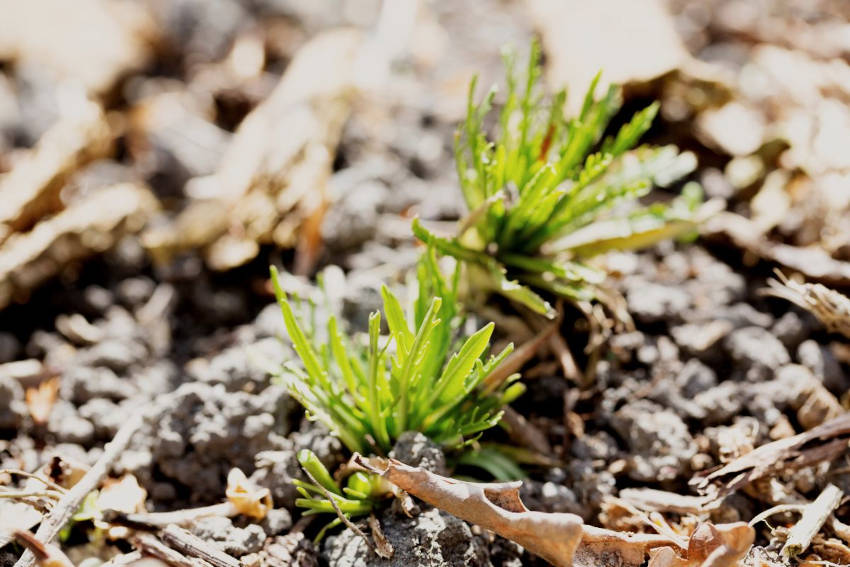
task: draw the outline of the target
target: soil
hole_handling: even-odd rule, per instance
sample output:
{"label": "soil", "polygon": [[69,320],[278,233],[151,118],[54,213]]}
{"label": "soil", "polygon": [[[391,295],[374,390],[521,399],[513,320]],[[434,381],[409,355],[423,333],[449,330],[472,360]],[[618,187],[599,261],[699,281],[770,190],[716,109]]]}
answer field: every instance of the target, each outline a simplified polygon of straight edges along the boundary
{"label": "soil", "polygon": [[[545,565],[515,544],[426,505],[411,519],[394,505],[379,514],[380,525],[396,552],[391,560],[379,560],[352,530],[337,528],[317,546],[311,542],[322,522],[304,523],[292,479],[306,480],[295,458],[299,449],[310,448],[333,470],[350,456],[324,427],[305,418],[303,410],[271,376],[275,367],[295,357],[268,283],[269,264],[296,272],[296,252],[263,243],[252,260],[225,272],[212,270],[199,250],[182,251],[165,263],[154,262],[136,234],[127,234],[112,248],[71,264],[0,313],[0,469],[38,470],[56,456],[91,466],[133,411],[145,407],[145,423],[110,471],[114,477],[131,472],[147,492],[145,509],[156,513],[218,503],[224,500],[228,472],[236,466],[273,496],[275,511],[261,523],[220,517],[198,521],[190,531],[249,565],[421,566]],[[611,283],[624,297],[635,326],[612,335],[593,357],[584,351],[588,332],[578,312],[568,311],[560,331],[592,381],[582,385],[567,379],[547,349],[526,365],[528,392],[513,405],[553,447],[547,466],[528,465],[522,498],[531,510],[578,513],[589,524],[620,528],[607,499],[628,488],[652,488],[688,495],[692,478],[766,443],[818,426],[850,389],[847,347],[805,310],[761,293],[774,266],[721,238],[705,237],[691,243],[664,243],[644,252],[616,252],[606,259]],[[424,3],[414,54],[395,62],[384,93],[356,102],[342,132],[328,183],[329,204],[319,227],[321,251],[308,271],[287,281],[305,297],[318,295],[317,276],[320,272],[350,330],[365,330],[369,313],[379,308],[381,283],[402,287],[421,250],[408,230],[413,215],[438,223],[455,221],[465,212],[453,163],[452,135],[463,110],[465,83],[475,70],[485,86],[501,77],[500,47],[512,42],[525,51],[534,32],[533,18],[522,2],[471,1]],[[127,120],[145,94],[172,84],[182,93],[201,68],[231,57],[234,40],[263,37],[266,62],[251,84],[216,92],[197,115],[219,141],[197,156],[151,134],[151,147],[140,149],[129,134],[120,135],[113,153],[84,169],[96,185],[126,178],[145,181],[163,206],[154,223],[172,218],[195,198],[184,189],[188,180],[211,173],[241,119],[269,93],[299,49],[316,33],[343,25],[372,30],[380,2],[220,1],[214,10],[201,1],[140,2],[154,7],[163,36],[151,61],[123,73],[101,98],[108,112]],[[819,1],[815,16],[789,2],[768,4],[720,0],[707,2],[670,1],[676,27],[693,56],[731,70],[750,65],[756,46],[777,45],[811,54],[812,46],[772,32],[770,26],[848,25],[843,4]],[[5,64],[0,53],[0,154],[0,171],[13,169],[14,155],[34,145],[57,118],[56,80],[29,64]],[[753,191],[730,177],[728,165],[741,159],[696,134],[698,113],[676,118],[665,112],[646,140],[677,144],[696,153],[700,166],[691,178],[702,182],[709,196],[724,196],[729,210],[749,214]],[[816,498],[826,481],[850,491],[846,457],[776,477],[786,498],[753,490],[736,492],[706,515],[713,522],[747,521],[772,505]],[[449,472],[446,455],[420,436],[405,436],[391,455],[442,474]],[[649,97],[668,97],[685,78],[671,77],[628,90],[620,121]],[[747,565],[786,565],[777,553],[782,542],[762,525]],[[55,376],[59,386],[44,423],[36,420],[26,394]],[[774,241],[806,245],[805,222],[778,224],[768,235]],[[73,558],[91,556],[87,527],[79,524],[63,543]],[[102,558],[128,550],[127,543],[96,541]],[[13,565],[22,549],[11,545],[0,550],[0,566]],[[814,53],[818,61],[848,61],[850,48],[835,54]],[[756,152],[766,168],[786,172],[781,163],[769,162],[767,144]],[[509,305],[494,302],[509,320],[518,314]],[[812,391],[829,398],[825,406],[812,406]],[[498,430],[483,439],[506,441]],[[4,96],[17,106],[4,114]],[[836,247],[833,256],[841,260],[846,248]]]}

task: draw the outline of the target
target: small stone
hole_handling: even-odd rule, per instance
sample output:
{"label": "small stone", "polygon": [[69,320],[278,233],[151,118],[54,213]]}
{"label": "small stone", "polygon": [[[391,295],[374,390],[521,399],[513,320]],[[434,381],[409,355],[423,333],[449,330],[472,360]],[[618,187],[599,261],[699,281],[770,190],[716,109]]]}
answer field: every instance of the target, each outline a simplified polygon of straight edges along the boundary
{"label": "small stone", "polygon": [[440,448],[426,436],[419,432],[404,432],[398,439],[389,456],[413,467],[421,467],[434,473],[445,476],[449,474],[445,456]]}
{"label": "small stone", "polygon": [[155,283],[150,278],[144,277],[133,277],[121,281],[116,288],[118,299],[128,307],[136,308],[141,306],[149,300],[155,289]]}
{"label": "small stone", "polygon": [[0,376],[0,429],[18,430],[21,429],[24,422],[28,415],[28,411],[24,399],[24,391],[17,379],[7,376]]}
{"label": "small stone", "polygon": [[678,286],[671,286],[635,279],[628,287],[626,295],[629,310],[635,318],[645,323],[652,323],[662,321],[676,321],[681,320],[683,312],[689,308],[691,303],[690,295]]}
{"label": "small stone", "polygon": [[703,322],[689,323],[673,327],[670,332],[677,345],[688,354],[705,359],[718,356],[722,339],[734,328],[730,321],[719,319],[709,321]]}
{"label": "small stone", "polygon": [[769,373],[790,362],[790,356],[781,342],[767,330],[761,327],[750,326],[738,329],[729,334],[724,341],[724,345],[733,360],[743,367],[744,372],[753,369],[760,371],[767,371],[767,374],[762,372],[761,377],[766,378]]}
{"label": "small stone", "polygon": [[810,325],[794,310],[785,312],[773,325],[771,331],[783,344],[790,352],[797,349],[801,342],[807,337],[811,330]]}
{"label": "small stone", "polygon": [[687,398],[693,398],[698,394],[712,388],[717,385],[717,376],[713,369],[696,359],[689,359],[676,377],[676,382],[680,389],[683,396]]}
{"label": "small stone", "polygon": [[835,356],[829,348],[812,340],[806,340],[800,344],[797,353],[797,358],[800,363],[810,369],[815,376],[832,392],[840,394],[850,389],[850,381]]}
{"label": "small stone", "polygon": [[105,367],[120,373],[125,371],[132,365],[145,359],[147,355],[147,349],[141,344],[132,340],[106,339],[81,354],[81,362],[86,365]]}
{"label": "small stone", "polygon": [[393,515],[391,511],[382,514],[380,524],[386,538],[394,550],[392,558],[378,562],[361,537],[346,529],[338,535],[327,538],[322,551],[322,556],[330,567],[372,567],[379,565],[386,567],[435,567],[458,566],[483,567],[488,566],[487,550],[480,540],[474,537],[469,525],[460,519],[436,509],[430,509],[413,518]]}
{"label": "small stone", "polygon": [[267,542],[261,554],[266,567],[318,567],[318,553],[313,544],[302,532],[292,532],[283,536],[278,536]]}
{"label": "small stone", "polygon": [[737,329],[744,327],[760,327],[765,329],[769,327],[773,324],[773,317],[769,314],[758,311],[748,303],[741,302],[725,307],[716,310],[712,315],[717,319],[728,321]]}
{"label": "small stone", "polygon": [[290,512],[284,508],[278,508],[269,510],[260,525],[268,536],[273,536],[281,533],[288,529],[292,526],[292,518]]}
{"label": "small stone", "polygon": [[211,516],[198,519],[189,530],[195,535],[204,540],[215,544],[225,552],[236,557],[251,553],[258,552],[266,538],[266,534],[261,526],[254,524],[249,524],[244,528],[236,527],[230,518],[219,516]]}
{"label": "small stone", "polygon": [[654,481],[671,480],[677,477],[681,470],[695,453],[695,445],[686,425],[677,414],[647,400],[639,400],[628,403],[616,412],[611,421],[611,425],[625,441],[632,457],[632,466],[629,471],[631,478],[642,481]]}
{"label": "small stone", "polygon": [[743,407],[744,399],[741,384],[730,381],[725,381],[712,388],[699,393],[694,398],[694,402],[706,411],[703,421],[708,425],[726,422],[741,412]]}
{"label": "small stone", "polygon": [[17,359],[21,350],[21,343],[13,334],[6,332],[0,332],[0,364],[13,361],[13,360]]}

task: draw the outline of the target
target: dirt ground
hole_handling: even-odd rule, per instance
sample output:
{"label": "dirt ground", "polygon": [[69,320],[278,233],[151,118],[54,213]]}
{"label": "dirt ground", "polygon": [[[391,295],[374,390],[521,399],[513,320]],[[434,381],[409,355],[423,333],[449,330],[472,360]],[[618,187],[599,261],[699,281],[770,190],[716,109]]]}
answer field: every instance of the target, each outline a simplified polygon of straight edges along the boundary
{"label": "dirt ground", "polygon": [[[115,491],[150,512],[176,511],[225,502],[228,472],[236,466],[257,486],[269,488],[275,508],[261,521],[215,514],[189,523],[190,531],[243,565],[414,566],[547,564],[508,540],[425,504],[413,518],[394,505],[378,515],[383,533],[395,549],[392,559],[379,559],[360,536],[343,526],[313,545],[322,522],[305,520],[296,505],[297,451],[309,447],[332,469],[350,456],[327,430],[310,420],[269,371],[295,358],[268,280],[270,263],[285,271],[285,284],[305,297],[317,294],[316,275],[323,273],[351,330],[366,331],[369,313],[381,308],[381,283],[404,290],[421,249],[409,230],[413,216],[447,228],[466,212],[454,167],[452,135],[464,112],[467,82],[477,72],[481,86],[501,81],[503,45],[527,54],[532,37],[540,38],[549,87],[567,86],[576,101],[596,69],[624,86],[625,102],[615,125],[652,100],[661,100],[661,114],[643,141],[693,151],[699,166],[686,180],[653,192],[649,199],[668,199],[687,181],[700,181],[708,198],[724,201],[723,212],[707,221],[695,243],[662,243],[647,251],[610,253],[604,260],[610,283],[624,298],[635,328],[612,330],[596,350],[587,350],[588,328],[579,311],[567,309],[559,330],[581,373],[566,371],[561,351],[546,344],[522,370],[528,391],[512,405],[535,438],[520,495],[530,510],[576,513],[588,524],[622,532],[651,532],[660,522],[687,538],[698,522],[747,522],[776,505],[790,507],[755,525],[755,540],[741,566],[850,565],[847,507],[840,504],[800,557],[788,559],[780,552],[802,509],[831,485],[850,493],[847,443],[826,457],[739,484],[733,474],[699,482],[709,472],[773,441],[791,438],[843,415],[850,402],[850,340],[830,331],[808,311],[763,292],[776,267],[846,293],[850,288],[850,8],[846,1],[738,0],[603,1],[592,7],[579,0],[416,2],[269,0],[77,0],[0,1],[0,392],[0,470],[51,470],[63,481],[95,464],[121,427],[141,411],[142,424],[109,466],[110,479],[133,478],[143,490]],[[79,517],[61,537],[61,547],[75,565],[118,564],[138,546],[128,530]],[[14,565],[24,549],[9,534],[35,528],[46,510],[12,498],[0,498],[0,565]],[[497,343],[529,341],[536,331],[506,302],[494,301],[475,316],[498,323]],[[423,437],[408,437],[390,455],[445,474],[447,457]],[[0,472],[1,489],[23,490],[27,479]],[[481,441],[517,444],[498,427]],[[630,564],[600,555],[582,565]],[[487,481],[480,470],[459,468],[454,473]]]}

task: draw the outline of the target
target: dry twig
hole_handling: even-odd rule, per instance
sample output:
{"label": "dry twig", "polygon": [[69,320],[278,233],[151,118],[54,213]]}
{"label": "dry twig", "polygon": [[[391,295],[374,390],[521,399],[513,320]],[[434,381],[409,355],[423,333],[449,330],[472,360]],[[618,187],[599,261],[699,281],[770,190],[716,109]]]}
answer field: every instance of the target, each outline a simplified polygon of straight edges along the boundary
{"label": "dry twig", "polygon": [[240,563],[238,560],[177,525],[169,525],[162,531],[161,536],[164,543],[185,555],[199,559],[215,567],[239,567]]}
{"label": "dry twig", "polygon": [[[96,488],[109,471],[112,465],[127,447],[133,436],[143,423],[143,412],[138,412],[127,421],[119,430],[111,442],[104,447],[103,454],[91,468],[56,504],[48,515],[44,517],[35,535],[37,540],[46,544],[50,544],[78,509],[83,500],[90,492]],[[32,552],[27,550],[15,564],[15,567],[32,567],[36,559]]]}
{"label": "dry twig", "polygon": [[797,556],[808,548],[812,540],[840,503],[844,493],[833,484],[829,484],[814,501],[805,507],[801,520],[790,530],[786,542],[781,551],[782,555],[790,558]]}

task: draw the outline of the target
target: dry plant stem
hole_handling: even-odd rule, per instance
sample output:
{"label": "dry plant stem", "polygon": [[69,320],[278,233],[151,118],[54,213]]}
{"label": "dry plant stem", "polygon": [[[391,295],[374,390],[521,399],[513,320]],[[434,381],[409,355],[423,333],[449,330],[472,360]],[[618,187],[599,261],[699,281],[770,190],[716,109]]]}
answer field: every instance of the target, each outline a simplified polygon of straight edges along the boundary
{"label": "dry plant stem", "polygon": [[144,555],[157,558],[174,567],[212,567],[211,564],[201,559],[187,557],[163,543],[157,538],[150,534],[140,534],[132,540],[133,545]]}
{"label": "dry plant stem", "polygon": [[566,378],[574,381],[579,384],[585,384],[585,377],[583,372],[579,369],[571,352],[564,338],[559,334],[553,334],[549,339],[549,344],[556,355]]}
{"label": "dry plant stem", "polygon": [[770,508],[760,513],[751,519],[749,523],[750,526],[754,526],[759,522],[763,521],[772,516],[777,514],[791,512],[802,513],[806,508],[806,506],[802,504],[782,504]]}
{"label": "dry plant stem", "polygon": [[34,555],[38,564],[47,567],[75,567],[70,560],[60,549],[52,545],[46,545],[37,540],[33,534],[28,531],[19,530],[14,532],[13,536],[17,541]]}
{"label": "dry plant stem", "polygon": [[[133,436],[143,423],[142,412],[138,412],[129,419],[119,430],[111,442],[106,445],[102,455],[86,474],[66,493],[59,500],[48,515],[44,517],[35,535],[38,540],[46,544],[51,543],[77,510],[85,497],[96,488],[109,471],[116,459],[124,452]],[[34,555],[28,549],[15,564],[15,567],[33,567],[35,560]]]}
{"label": "dry plant stem", "polygon": [[660,512],[674,512],[680,514],[688,514],[697,515],[705,512],[709,507],[711,499],[704,497],[685,495],[660,490],[645,488],[629,488],[619,491],[619,499],[641,510],[648,510]]}
{"label": "dry plant stem", "polygon": [[553,454],[552,449],[544,433],[538,428],[531,423],[521,414],[509,406],[505,406],[502,421],[507,425],[509,437],[520,446],[526,446],[544,455],[549,456]]}
{"label": "dry plant stem", "polygon": [[394,549],[390,542],[386,538],[381,528],[378,520],[374,514],[369,514],[368,523],[377,548],[382,550],[381,557],[391,557],[394,553]]}
{"label": "dry plant stem", "polygon": [[779,280],[768,280],[769,288],[763,290],[763,294],[776,296],[787,300],[810,312],[826,326],[829,331],[840,333],[850,339],[850,298],[836,291],[819,284],[805,283],[799,283],[786,277],[780,270],[774,270]]}
{"label": "dry plant stem", "polygon": [[53,500],[59,500],[63,495],[63,493],[50,490],[42,491],[14,490],[4,490],[0,492],[0,498],[18,499],[37,498],[45,498]]}
{"label": "dry plant stem", "polygon": [[843,496],[843,491],[830,483],[811,504],[807,505],[800,520],[789,532],[786,542],[781,551],[782,555],[789,558],[795,557],[807,549],[814,537],[839,505]]}
{"label": "dry plant stem", "polygon": [[239,567],[241,563],[237,559],[227,554],[184,529],[175,525],[169,525],[161,532],[161,539],[169,546],[185,555],[200,559],[216,567]]}
{"label": "dry plant stem", "polygon": [[61,494],[65,493],[66,489],[62,487],[50,480],[36,474],[17,469],[0,469],[0,475],[14,475],[37,480],[49,488]]}
{"label": "dry plant stem", "polygon": [[225,502],[219,504],[170,512],[150,513],[126,513],[114,510],[104,510],[102,513],[104,521],[134,528],[152,530],[162,528],[172,524],[179,525],[187,524],[204,517],[215,516],[233,517],[239,513],[231,502]]}
{"label": "dry plant stem", "polygon": [[850,543],[850,525],[844,523],[839,520],[833,516],[831,516],[828,521],[828,524],[834,533],[846,543]]}
{"label": "dry plant stem", "polygon": [[559,328],[559,321],[556,320],[541,331],[530,340],[519,347],[505,359],[503,363],[492,372],[483,382],[481,386],[486,391],[493,391],[499,387],[507,378],[516,372],[535,355],[544,342]]}

